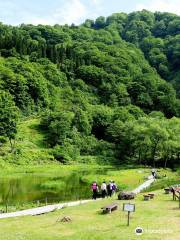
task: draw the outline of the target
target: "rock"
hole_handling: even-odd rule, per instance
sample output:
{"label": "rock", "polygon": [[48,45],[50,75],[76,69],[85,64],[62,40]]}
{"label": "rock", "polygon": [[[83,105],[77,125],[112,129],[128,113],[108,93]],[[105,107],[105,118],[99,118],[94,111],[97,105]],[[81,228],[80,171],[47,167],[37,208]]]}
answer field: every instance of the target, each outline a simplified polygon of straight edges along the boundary
{"label": "rock", "polygon": [[135,193],[131,192],[120,192],[118,195],[118,200],[130,200],[135,198]]}

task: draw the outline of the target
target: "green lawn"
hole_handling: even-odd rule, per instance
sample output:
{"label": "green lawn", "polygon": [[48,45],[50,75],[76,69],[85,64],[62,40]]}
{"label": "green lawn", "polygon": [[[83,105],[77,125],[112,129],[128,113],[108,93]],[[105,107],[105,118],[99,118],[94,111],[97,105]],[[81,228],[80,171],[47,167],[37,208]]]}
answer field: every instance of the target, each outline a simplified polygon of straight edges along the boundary
{"label": "green lawn", "polygon": [[[133,201],[136,205],[136,212],[131,214],[131,220],[129,228],[126,226],[127,220],[127,213],[122,211],[122,205],[124,201],[112,200],[107,199],[98,201],[75,207],[68,208],[44,215],[31,217],[32,216],[10,219],[0,220],[0,235],[2,240],[19,240],[23,239],[28,240],[93,240],[126,240],[141,239],[174,240],[179,239],[180,213],[180,209],[178,209],[178,201],[172,201],[172,196],[163,194],[163,189],[155,192],[156,194],[155,199],[147,202],[143,201],[143,197],[142,194],[138,195],[137,199]],[[110,203],[116,201],[119,205],[119,210],[112,213],[113,214],[102,215],[100,208],[106,204]],[[64,216],[69,216],[73,219],[71,223],[65,223],[57,222],[57,218],[61,218]],[[135,228],[139,226],[144,229],[144,233],[140,236],[136,236],[134,232]]]}
{"label": "green lawn", "polygon": [[[171,195],[165,195],[163,190],[157,190],[155,199],[149,202],[144,202],[142,194],[138,195],[137,199],[133,201],[136,205],[136,212],[131,215],[131,223],[129,227],[126,226],[127,220],[127,213],[122,212],[122,206],[124,201],[119,201],[115,199],[107,199],[93,202],[83,205],[71,208],[67,208],[51,213],[39,216],[30,217],[32,216],[0,220],[0,240],[87,240],[125,240],[142,239],[146,240],[150,239],[155,240],[174,240],[179,239],[180,211],[178,208],[178,201],[174,202]],[[18,166],[10,165],[5,169],[1,167],[0,177],[20,177],[27,174],[43,175],[51,177],[56,176],[67,176],[67,174],[78,171],[86,172],[86,175],[82,175],[82,180],[90,183],[96,179],[100,184],[104,179],[107,181],[111,179],[115,180],[120,187],[130,190],[136,187],[144,181],[144,177],[150,174],[151,169],[147,168],[122,169],[122,167],[118,167],[91,165],[70,165],[66,166],[57,164],[45,165],[27,166]],[[179,179],[179,174],[168,169],[166,170],[160,169],[158,173],[162,178],[154,184],[154,190],[162,186],[162,182],[165,186],[170,181],[175,181]],[[102,215],[100,211],[101,207],[112,202],[117,202],[119,205],[119,210],[107,215]],[[61,218],[64,216],[69,216],[73,219],[71,223],[65,223],[57,222],[57,218]],[[137,226],[143,227],[144,232],[141,236],[137,236],[134,231]],[[166,174],[166,178],[162,177]]]}
{"label": "green lawn", "polygon": [[[90,185],[93,181],[97,181],[100,185],[104,179],[107,183],[110,180],[114,180],[119,185],[120,189],[132,190],[144,181],[145,177],[149,176],[151,173],[151,168],[144,168],[138,167],[130,169],[124,169],[120,166],[113,166],[105,165],[107,166],[91,165],[62,165],[53,163],[55,164],[33,165],[35,166],[29,165],[24,166],[10,165],[4,169],[0,168],[0,177],[6,178],[19,177],[26,175],[32,174],[41,176],[45,176],[51,178],[61,176],[65,177],[72,174],[73,172],[77,172],[80,174],[82,181],[87,181]],[[158,169],[158,175],[162,177],[155,185],[154,190],[161,188],[162,183],[167,185],[168,181],[173,181],[177,182],[180,178],[180,172],[173,172],[169,169],[163,170],[165,169]],[[164,178],[164,174],[166,177]]]}
{"label": "green lawn", "polygon": [[[83,198],[91,198],[90,186],[92,181],[96,180],[100,186],[103,180],[107,182],[111,179],[116,181],[117,185],[120,190],[126,190],[131,191],[139,185],[144,182],[145,177],[149,176],[151,169],[147,168],[121,169],[121,167],[102,166],[94,165],[70,165],[50,164],[52,165],[19,166],[15,166],[11,165],[5,169],[0,169],[0,178],[7,182],[14,179],[15,180],[18,178],[23,179],[27,177],[27,179],[32,178],[37,178],[45,177],[46,179],[43,184],[37,186],[39,190],[39,197],[41,192],[47,191],[47,197],[49,192],[53,191],[57,193],[61,191],[62,186],[69,184],[73,186],[73,179],[76,175],[76,181],[77,185],[80,181],[84,182],[84,192],[86,193]],[[154,190],[162,188],[162,185],[167,186],[171,183],[178,183],[179,177],[178,172],[173,172],[169,169],[165,170],[159,169],[158,175],[163,176],[166,174],[166,178],[162,178],[152,185],[151,190]],[[28,199],[12,204],[8,204],[8,211],[14,211],[19,209],[23,209],[30,208],[36,206],[36,202],[32,203],[32,199]],[[36,188],[28,186],[28,188],[31,194],[37,194]],[[7,191],[4,187],[0,195],[8,194],[9,188],[7,185]],[[17,186],[19,186],[18,191],[20,192],[25,190],[22,183]],[[0,205],[1,208],[4,209],[6,205]],[[72,200],[77,199],[73,197],[76,195],[72,195]],[[13,188],[17,191],[16,184]],[[41,197],[37,198],[41,200]],[[18,197],[21,199],[21,196]],[[8,200],[11,202],[11,199]],[[44,204],[44,201],[41,203]]]}

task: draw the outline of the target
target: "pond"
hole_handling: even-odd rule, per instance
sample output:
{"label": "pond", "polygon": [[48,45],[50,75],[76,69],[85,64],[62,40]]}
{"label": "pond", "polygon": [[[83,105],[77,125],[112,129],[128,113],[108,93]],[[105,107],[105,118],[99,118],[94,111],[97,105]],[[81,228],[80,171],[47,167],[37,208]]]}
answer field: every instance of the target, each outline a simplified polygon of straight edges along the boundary
{"label": "pond", "polygon": [[33,174],[22,174],[22,176],[14,177],[10,177],[0,178],[0,204],[3,205],[7,203],[11,205],[30,203],[34,201],[40,200],[40,202],[46,199],[49,203],[74,200],[90,198],[91,194],[89,183],[86,182],[81,179],[82,174],[81,172],[71,173],[71,174],[67,176],[49,177]]}
{"label": "pond", "polygon": [[40,202],[41,203],[45,203],[46,201],[49,203],[70,201],[82,199],[86,199],[91,198],[91,191],[90,186],[92,179],[89,179],[89,176],[99,176],[107,173],[110,168],[91,168],[71,169],[67,167],[63,168],[52,168],[33,171],[28,171],[6,174],[0,176],[0,206],[8,204],[10,206],[28,204]]}
{"label": "pond", "polygon": [[62,202],[91,198],[91,191],[90,186],[93,181],[97,181],[99,185],[104,181],[108,182],[113,179],[117,183],[119,191],[124,189],[129,190],[134,188],[142,182],[145,175],[149,174],[149,169],[147,174],[145,170],[135,169],[124,169],[120,167],[104,166],[93,167],[91,166],[60,166],[56,166],[28,167],[2,171],[0,173],[0,210],[3,210],[6,205],[16,207],[16,209],[20,209],[32,206],[43,205],[47,202],[48,204]]}

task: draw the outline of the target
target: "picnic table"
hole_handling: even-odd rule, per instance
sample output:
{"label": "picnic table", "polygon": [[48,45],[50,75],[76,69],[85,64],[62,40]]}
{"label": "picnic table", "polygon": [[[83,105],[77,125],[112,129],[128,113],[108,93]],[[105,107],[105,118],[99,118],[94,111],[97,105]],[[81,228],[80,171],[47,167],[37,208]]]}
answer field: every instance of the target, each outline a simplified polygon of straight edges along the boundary
{"label": "picnic table", "polygon": [[101,208],[103,211],[103,213],[111,213],[113,211],[118,209],[118,204],[114,203],[109,205],[108,205]]}

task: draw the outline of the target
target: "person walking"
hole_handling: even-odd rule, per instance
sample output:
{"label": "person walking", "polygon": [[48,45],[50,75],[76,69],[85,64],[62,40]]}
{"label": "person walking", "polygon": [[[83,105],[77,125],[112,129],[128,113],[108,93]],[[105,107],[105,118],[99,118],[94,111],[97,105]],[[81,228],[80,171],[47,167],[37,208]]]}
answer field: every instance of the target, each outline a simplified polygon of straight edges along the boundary
{"label": "person walking", "polygon": [[114,180],[112,183],[112,195],[116,192],[117,188],[117,186]]}
{"label": "person walking", "polygon": [[107,186],[105,182],[104,180],[101,186],[102,199],[103,197],[104,199],[107,194]]}
{"label": "person walking", "polygon": [[107,186],[107,192],[109,197],[113,196],[112,195],[112,189],[113,185],[112,181],[109,181],[108,185]]}
{"label": "person walking", "polygon": [[157,170],[153,169],[151,171],[153,178],[156,178],[156,171]]}
{"label": "person walking", "polygon": [[92,199],[96,200],[98,192],[98,186],[96,182],[93,182],[91,186],[92,192],[93,192]]}

